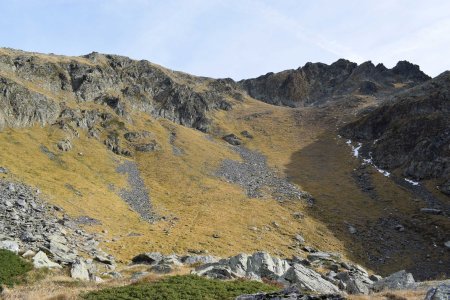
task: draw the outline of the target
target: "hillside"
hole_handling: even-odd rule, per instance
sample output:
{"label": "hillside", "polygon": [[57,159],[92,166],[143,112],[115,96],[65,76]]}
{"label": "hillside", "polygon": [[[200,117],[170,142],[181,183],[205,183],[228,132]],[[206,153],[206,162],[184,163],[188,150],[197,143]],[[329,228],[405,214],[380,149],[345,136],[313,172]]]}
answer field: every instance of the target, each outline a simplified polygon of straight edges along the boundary
{"label": "hillside", "polygon": [[[40,190],[42,198],[72,219],[81,221],[77,225],[99,240],[101,248],[115,257],[118,263],[126,264],[139,253],[157,251],[167,254],[207,253],[223,257],[245,252],[267,251],[280,257],[307,256],[311,248],[339,254],[343,259],[354,261],[384,276],[402,269],[412,272],[417,279],[448,277],[449,253],[445,244],[449,239],[449,197],[435,188],[437,183],[444,192],[448,173],[448,73],[432,80],[411,63],[401,61],[392,69],[367,63],[358,65],[342,59],[332,65],[308,64],[302,68],[238,82],[228,79],[211,79],[169,70],[146,61],[136,61],[125,57],[95,53],[80,57],[70,57],[33,53],[0,48],[0,165],[5,171],[0,173],[0,180],[22,182]],[[373,152],[373,164],[364,163],[365,153]],[[404,176],[421,182],[419,187],[404,181]],[[392,172],[392,176],[384,176],[376,167]],[[437,146],[430,150],[424,136]],[[424,167],[423,160],[433,165]]]}

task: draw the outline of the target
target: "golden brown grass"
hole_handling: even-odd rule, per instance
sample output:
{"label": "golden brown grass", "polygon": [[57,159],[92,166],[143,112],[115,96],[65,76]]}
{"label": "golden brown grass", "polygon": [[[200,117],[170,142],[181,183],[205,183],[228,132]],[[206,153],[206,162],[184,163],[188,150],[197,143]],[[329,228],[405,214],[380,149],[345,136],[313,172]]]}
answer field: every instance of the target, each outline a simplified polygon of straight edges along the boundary
{"label": "golden brown grass", "polygon": [[378,293],[367,295],[349,295],[348,298],[350,300],[420,300],[424,299],[426,294],[426,290],[393,290],[391,291],[386,291]]}

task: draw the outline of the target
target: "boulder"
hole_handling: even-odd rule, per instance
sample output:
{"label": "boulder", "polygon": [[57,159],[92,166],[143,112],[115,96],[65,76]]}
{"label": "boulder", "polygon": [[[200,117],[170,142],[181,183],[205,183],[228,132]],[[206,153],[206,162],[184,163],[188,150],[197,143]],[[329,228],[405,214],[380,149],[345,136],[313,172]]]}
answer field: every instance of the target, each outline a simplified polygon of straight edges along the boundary
{"label": "boulder", "polygon": [[220,260],[216,257],[212,256],[193,255],[191,256],[186,256],[182,258],[182,262],[185,264],[189,265],[198,264],[205,264],[218,262]]}
{"label": "boulder", "polygon": [[143,253],[136,256],[132,259],[132,262],[135,264],[142,264],[155,265],[159,263],[163,259],[163,255],[161,253],[157,252],[149,252],[147,253]]}
{"label": "boulder", "polygon": [[51,269],[55,268],[59,269],[62,268],[61,265],[51,261],[44,252],[40,251],[33,257],[33,264],[35,268],[47,268]]}
{"label": "boulder", "polygon": [[161,149],[160,145],[154,140],[150,142],[142,144],[138,144],[134,146],[136,151],[143,152],[150,152],[157,151]]}
{"label": "boulder", "polygon": [[71,268],[71,276],[72,278],[84,281],[89,281],[90,277],[88,269],[85,263],[82,259],[76,259]]}
{"label": "boulder", "polygon": [[72,149],[72,145],[70,141],[71,140],[66,139],[64,140],[62,140],[57,143],[57,146],[59,150],[64,151],[68,151]]}
{"label": "boulder", "polygon": [[233,133],[224,136],[221,138],[230,144],[235,146],[239,145],[243,144],[242,143],[241,139],[234,134]]}
{"label": "boulder", "polygon": [[365,295],[369,294],[370,286],[374,283],[369,278],[365,276],[358,272],[341,272],[336,275],[335,278],[341,281],[345,284],[345,290],[350,294],[363,294]]}
{"label": "boulder", "polygon": [[313,292],[326,294],[331,293],[339,293],[339,288],[330,282],[322,278],[320,274],[300,264],[295,264],[284,274],[283,279],[287,282],[296,286],[301,290]]}
{"label": "boulder", "polygon": [[270,256],[267,252],[255,252],[252,256],[248,257],[247,264],[247,274],[255,274],[262,278],[271,278],[275,279],[284,274],[290,267],[290,266],[286,260],[275,257]]}
{"label": "boulder", "polygon": [[0,241],[0,249],[2,249],[10,251],[16,253],[14,254],[18,254],[18,253],[20,249],[19,245],[16,241],[4,240],[5,241]]}
{"label": "boulder", "polygon": [[446,300],[450,299],[450,285],[448,284],[441,284],[436,287],[429,289],[426,295],[425,300]]}
{"label": "boulder", "polygon": [[332,261],[333,260],[331,255],[330,253],[322,252],[316,252],[312,253],[307,256],[308,260],[312,261],[321,260],[328,260]]}
{"label": "boulder", "polygon": [[26,250],[28,251],[24,251],[26,252],[22,254],[22,257],[25,258],[31,258],[35,256],[36,254],[35,252],[31,250]]}
{"label": "boulder", "polygon": [[242,131],[239,133],[244,137],[249,139],[253,139],[253,135],[251,134],[246,130]]}
{"label": "boulder", "polygon": [[407,289],[415,286],[415,281],[412,274],[408,273],[404,270],[400,271],[392,274],[387,277],[380,280],[376,282],[372,285],[372,289],[377,292],[380,291],[387,289],[391,289],[395,290],[400,289]]}
{"label": "boulder", "polygon": [[241,277],[236,274],[232,272],[230,267],[225,265],[213,264],[208,264],[198,268],[194,271],[191,273],[201,276],[205,276],[212,279],[217,279],[226,280]]}
{"label": "boulder", "polygon": [[95,251],[95,255],[94,259],[99,262],[112,266],[115,265],[115,261],[114,257],[98,249],[98,250]]}
{"label": "boulder", "polygon": [[68,245],[67,244],[67,239],[64,237],[60,235],[54,235],[50,237],[50,252],[53,256],[55,260],[60,262],[67,263],[73,263],[77,257],[77,255],[76,250],[70,249]]}

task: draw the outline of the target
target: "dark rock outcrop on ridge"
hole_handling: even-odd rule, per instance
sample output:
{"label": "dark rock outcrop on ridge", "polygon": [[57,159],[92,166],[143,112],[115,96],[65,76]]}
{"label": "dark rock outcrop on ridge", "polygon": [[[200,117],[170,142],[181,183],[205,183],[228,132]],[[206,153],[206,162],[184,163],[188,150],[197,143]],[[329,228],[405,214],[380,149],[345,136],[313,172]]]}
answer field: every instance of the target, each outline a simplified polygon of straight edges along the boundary
{"label": "dark rock outcrop on ridge", "polygon": [[418,66],[402,60],[392,69],[388,69],[382,64],[375,65],[369,61],[359,65],[344,59],[340,59],[330,65],[322,63],[309,63],[295,70],[288,70],[277,73],[271,73],[252,79],[243,80],[238,83],[246,90],[250,96],[271,104],[295,107],[308,106],[319,103],[324,102],[327,98],[355,93],[364,94],[377,94],[387,91],[394,91],[401,87],[410,87],[430,79],[430,77],[423,73]]}
{"label": "dark rock outcrop on ridge", "polygon": [[43,125],[54,122],[63,110],[55,96],[64,99],[71,98],[78,102],[93,102],[110,107],[117,115],[126,117],[128,110],[134,109],[148,113],[156,117],[163,117],[185,126],[207,131],[209,124],[208,112],[216,109],[227,110],[231,109],[231,104],[224,98],[228,97],[242,99],[241,93],[236,87],[234,81],[225,79],[217,80],[192,76],[184,73],[167,70],[144,60],[136,61],[123,56],[98,54],[94,52],[86,56],[77,58],[61,57],[54,59],[52,55],[47,56],[15,50],[5,49],[6,54],[0,54],[0,126],[23,127],[37,123]]}

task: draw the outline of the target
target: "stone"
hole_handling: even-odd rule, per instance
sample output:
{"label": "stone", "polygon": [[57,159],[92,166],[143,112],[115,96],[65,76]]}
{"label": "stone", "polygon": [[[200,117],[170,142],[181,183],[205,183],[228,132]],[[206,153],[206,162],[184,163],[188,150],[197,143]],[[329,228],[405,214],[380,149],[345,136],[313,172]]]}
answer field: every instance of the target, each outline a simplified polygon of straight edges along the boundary
{"label": "stone", "polygon": [[55,268],[58,269],[62,268],[61,265],[51,261],[43,251],[39,251],[33,258],[33,264],[35,268],[47,268],[51,269]]}
{"label": "stone", "polygon": [[7,240],[3,240],[5,241],[0,241],[0,249],[2,249],[10,251],[16,253],[14,254],[18,254],[18,253],[20,249],[19,244],[15,241]]}
{"label": "stone", "polygon": [[9,173],[8,169],[4,167],[0,167],[0,174],[8,174]]}
{"label": "stone", "polygon": [[182,262],[185,264],[190,265],[197,264],[201,263],[202,264],[214,263],[219,261],[220,260],[216,257],[212,256],[193,255],[191,256],[187,256],[182,258]]}
{"label": "stone", "polygon": [[253,135],[252,135],[246,130],[242,131],[239,133],[244,137],[249,139],[253,139]]}
{"label": "stone", "polygon": [[90,275],[87,267],[85,262],[84,261],[80,259],[76,259],[71,268],[71,276],[72,278],[84,281],[89,281],[90,279]]}
{"label": "stone", "polygon": [[307,256],[308,260],[312,261],[321,260],[332,260],[331,254],[324,252],[314,252],[316,253],[312,253]]}
{"label": "stone", "polygon": [[442,210],[441,209],[429,208],[422,208],[421,207],[420,212],[428,214],[438,215],[442,214]]}
{"label": "stone", "polygon": [[354,226],[350,225],[348,225],[348,229],[351,235],[352,234],[356,234],[357,232],[356,228]]}
{"label": "stone", "polygon": [[397,272],[390,275],[378,281],[373,284],[372,289],[377,292],[380,291],[387,289],[395,290],[402,289],[407,289],[415,286],[415,281],[412,274],[408,273],[404,270],[401,271]]}
{"label": "stone", "polygon": [[94,259],[99,262],[109,265],[114,265],[115,263],[114,257],[105,253],[105,252],[98,250],[96,252],[95,250],[95,255]]}
{"label": "stone", "polygon": [[173,265],[165,263],[161,263],[163,264],[158,264],[151,267],[150,270],[156,273],[165,274],[171,273],[174,269]]}
{"label": "stone", "polygon": [[296,234],[294,238],[297,242],[301,244],[305,243],[305,239],[300,234]]}
{"label": "stone", "polygon": [[336,274],[335,278],[341,281],[345,284],[345,290],[350,294],[362,294],[366,295],[369,294],[370,287],[373,283],[369,278],[359,272],[355,272],[347,271],[348,272],[343,272]]}
{"label": "stone", "polygon": [[450,299],[450,285],[448,284],[441,284],[436,287],[430,288],[427,292],[426,296],[424,300],[446,300]]}
{"label": "stone", "polygon": [[369,279],[373,281],[374,282],[376,282],[382,279],[383,277],[379,275],[378,275],[373,274],[369,276]]}
{"label": "stone", "polygon": [[141,152],[151,152],[161,150],[161,146],[154,140],[151,141],[151,142],[143,144],[139,144],[134,146],[135,150]]}
{"label": "stone", "polygon": [[405,230],[404,226],[399,224],[394,227],[397,231],[402,232]]}
{"label": "stone", "polygon": [[326,294],[337,293],[339,292],[339,288],[330,282],[322,278],[320,274],[300,264],[294,264],[286,273],[282,278],[289,283],[294,285],[300,289],[317,293],[322,293]]}
{"label": "stone", "polygon": [[31,250],[26,250],[28,251],[24,251],[26,252],[22,254],[22,257],[25,258],[31,258],[35,256],[36,254],[35,252]]}
{"label": "stone", "polygon": [[132,259],[132,262],[135,264],[142,264],[155,265],[159,263],[159,262],[163,260],[163,256],[161,253],[157,252],[149,252],[147,253],[139,254]]}
{"label": "stone", "polygon": [[242,142],[235,134],[231,133],[231,134],[226,135],[221,138],[230,144],[235,146],[243,144],[242,143]]}
{"label": "stone", "polygon": [[445,248],[446,246],[449,250],[450,248],[450,240],[444,243]]}
{"label": "stone", "polygon": [[70,141],[71,140],[66,139],[65,140],[59,141],[57,144],[58,149],[62,151],[68,151],[72,149],[72,145]]}

